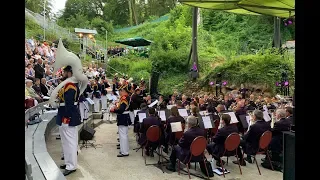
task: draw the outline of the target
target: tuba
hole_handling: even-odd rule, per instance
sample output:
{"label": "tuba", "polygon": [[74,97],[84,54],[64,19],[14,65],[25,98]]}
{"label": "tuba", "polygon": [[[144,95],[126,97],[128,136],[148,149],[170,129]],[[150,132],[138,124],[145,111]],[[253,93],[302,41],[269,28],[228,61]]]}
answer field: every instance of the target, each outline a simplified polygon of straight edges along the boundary
{"label": "tuba", "polygon": [[73,75],[72,77],[68,78],[59,84],[52,92],[49,101],[50,105],[54,107],[57,107],[57,102],[58,102],[57,98],[59,90],[65,86],[66,84],[70,82],[75,83],[79,83],[80,85],[79,89],[80,89],[79,95],[80,95],[84,92],[86,88],[88,83],[88,79],[86,75],[83,72],[82,65],[81,61],[78,56],[71,52],[67,51],[62,42],[61,38],[60,38],[58,46],[56,53],[56,59],[54,64],[53,65],[54,69],[53,74],[54,74],[61,68],[68,65],[72,67]]}

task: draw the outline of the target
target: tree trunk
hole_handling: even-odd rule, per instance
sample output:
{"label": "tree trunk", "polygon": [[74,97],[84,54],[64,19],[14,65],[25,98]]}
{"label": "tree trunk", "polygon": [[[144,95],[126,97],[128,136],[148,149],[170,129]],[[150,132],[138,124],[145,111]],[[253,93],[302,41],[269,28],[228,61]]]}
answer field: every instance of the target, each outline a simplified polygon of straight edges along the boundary
{"label": "tree trunk", "polygon": [[138,21],[137,17],[136,12],[135,0],[132,0],[132,9],[135,22],[135,25],[138,25]]}
{"label": "tree trunk", "polygon": [[128,0],[128,3],[129,7],[128,5],[129,9],[129,23],[131,27],[133,25],[132,18],[132,13],[131,0]]}

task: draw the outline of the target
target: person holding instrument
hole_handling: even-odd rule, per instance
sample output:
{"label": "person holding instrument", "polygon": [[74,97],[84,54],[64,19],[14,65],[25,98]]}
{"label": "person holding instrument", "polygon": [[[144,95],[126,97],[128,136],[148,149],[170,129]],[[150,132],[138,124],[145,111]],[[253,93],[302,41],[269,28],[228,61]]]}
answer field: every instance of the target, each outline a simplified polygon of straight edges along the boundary
{"label": "person holding instrument", "polygon": [[130,102],[129,98],[130,98],[128,94],[130,91],[128,88],[128,84],[124,83],[119,89],[120,97],[121,95],[120,100],[117,104],[117,106],[110,109],[110,113],[111,112],[117,113],[117,123],[119,135],[120,144],[117,146],[120,146],[120,154],[117,155],[117,157],[124,157],[129,156],[129,147],[128,130],[128,126],[132,124],[129,114],[129,102]]}

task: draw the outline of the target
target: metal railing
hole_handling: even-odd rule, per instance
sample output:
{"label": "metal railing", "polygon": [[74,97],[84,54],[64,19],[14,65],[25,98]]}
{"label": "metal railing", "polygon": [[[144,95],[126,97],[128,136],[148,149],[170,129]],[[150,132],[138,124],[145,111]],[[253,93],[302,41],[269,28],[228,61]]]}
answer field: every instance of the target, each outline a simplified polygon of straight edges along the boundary
{"label": "metal railing", "polygon": [[[38,24],[47,31],[53,33],[59,37],[67,38],[69,41],[74,42],[79,42],[79,37],[74,33],[69,30],[59,26],[59,25],[56,24],[56,22],[48,20],[47,18],[45,19],[42,15],[38,13],[34,13],[34,12],[26,8],[25,9],[25,14],[30,17]],[[90,41],[88,41],[88,47],[92,48],[93,49],[97,49],[97,47],[104,52],[107,50],[104,47],[104,42],[96,40],[96,42]]]}

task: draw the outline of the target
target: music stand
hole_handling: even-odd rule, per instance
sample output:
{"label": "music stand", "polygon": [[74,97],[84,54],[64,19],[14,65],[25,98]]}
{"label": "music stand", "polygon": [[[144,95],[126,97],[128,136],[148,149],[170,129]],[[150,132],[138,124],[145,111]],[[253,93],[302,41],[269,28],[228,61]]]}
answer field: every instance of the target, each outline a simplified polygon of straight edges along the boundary
{"label": "music stand", "polygon": [[[95,104],[94,103],[90,98],[86,98],[86,100],[91,106]],[[91,125],[94,130],[95,127],[95,123],[93,113],[92,116],[92,124]],[[88,110],[89,108],[85,106]]]}

